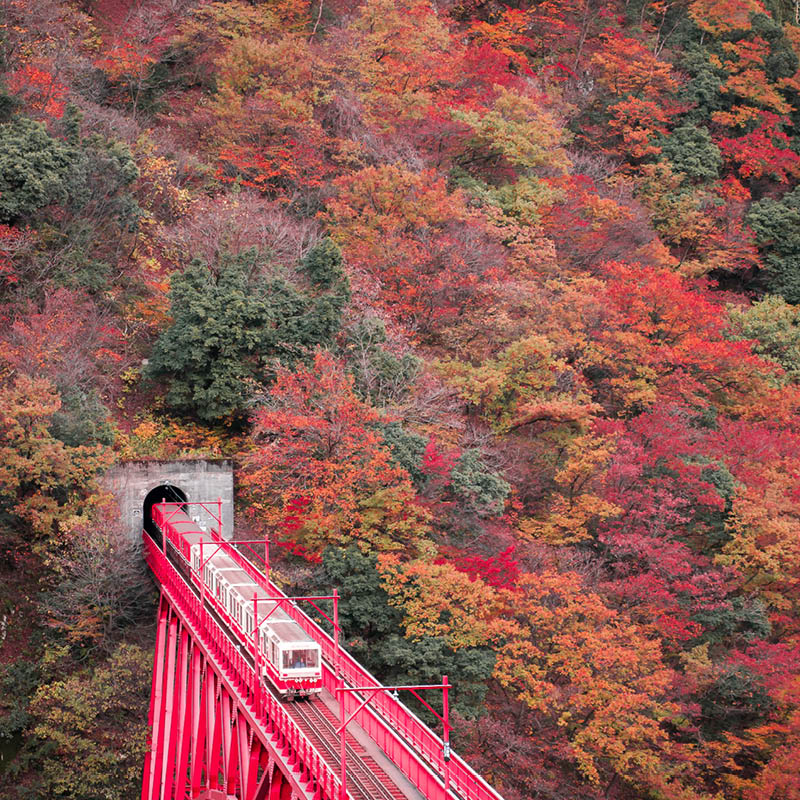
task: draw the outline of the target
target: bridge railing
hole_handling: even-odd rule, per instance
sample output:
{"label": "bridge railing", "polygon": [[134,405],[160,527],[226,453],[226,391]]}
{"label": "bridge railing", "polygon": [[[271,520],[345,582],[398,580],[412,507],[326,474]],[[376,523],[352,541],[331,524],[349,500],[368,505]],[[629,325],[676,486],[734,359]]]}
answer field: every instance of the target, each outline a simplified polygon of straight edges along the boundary
{"label": "bridge railing", "polygon": [[[445,768],[443,740],[406,706],[387,692],[379,692],[355,718],[358,723],[429,800],[445,796],[441,777]],[[502,796],[456,754],[452,753],[449,765],[451,788],[466,800],[503,800]],[[297,606],[288,603],[283,605],[288,614],[321,645],[323,656],[329,664],[335,664],[336,652],[334,640],[328,633]],[[212,536],[248,573],[255,582],[279,596],[287,596],[276,586],[267,580],[263,572],[258,569],[232,543],[222,539],[216,531],[212,531]],[[376,685],[381,683],[345,650],[339,648],[339,662],[344,680],[352,686]],[[323,676],[324,686],[333,693],[336,689],[334,672],[325,665]],[[360,701],[348,692],[344,707],[353,712]]]}
{"label": "bridge railing", "polygon": [[[445,796],[440,780],[445,768],[443,740],[398,699],[388,692],[380,692],[356,715],[356,721],[427,797]],[[452,754],[449,764],[451,787],[467,800],[504,800],[501,796],[456,754]],[[339,649],[340,667],[344,681],[353,686],[378,685],[379,681],[348,653]],[[289,612],[298,623],[322,645],[323,656],[331,665],[335,662],[335,648],[332,638],[318,625],[297,608],[292,608]],[[334,693],[336,687],[334,671],[326,665],[323,675],[325,687]],[[359,699],[351,695],[345,700],[348,714],[357,707]],[[436,771],[436,786],[431,785],[429,765]]]}
{"label": "bridge railing", "polygon": [[339,797],[340,779],[275,697],[263,688],[255,672],[243,655],[241,646],[231,641],[181,576],[148,535],[144,535],[145,557],[159,584],[165,588],[189,624],[197,629],[206,645],[246,704],[254,717],[270,735],[278,735],[277,750],[287,748],[287,761],[305,765],[308,777],[313,777],[315,797],[333,800]]}

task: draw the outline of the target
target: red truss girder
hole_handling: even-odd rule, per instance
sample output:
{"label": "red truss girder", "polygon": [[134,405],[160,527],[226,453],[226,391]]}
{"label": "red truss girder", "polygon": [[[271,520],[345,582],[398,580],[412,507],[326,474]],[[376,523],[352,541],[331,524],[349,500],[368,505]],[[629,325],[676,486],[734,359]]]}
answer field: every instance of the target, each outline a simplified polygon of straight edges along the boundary
{"label": "red truss girder", "polygon": [[[150,713],[152,745],[146,761],[141,800],[261,798],[339,800],[341,787],[337,764],[332,767],[281,702],[259,680],[248,641],[235,641],[219,626],[200,595],[187,583],[166,554],[166,542],[159,548],[148,534],[143,535],[145,557],[161,589]],[[377,693],[367,709],[358,710],[359,700],[348,691],[341,695],[346,716],[355,711],[360,727],[428,800],[450,800],[456,796],[471,800],[502,800],[501,796],[455,754],[446,764],[442,740],[387,692]],[[323,654],[323,686],[334,695],[342,679],[352,687],[371,685],[376,680],[311,620],[289,604],[286,610],[304,630],[321,643]],[[258,585],[264,578],[237,554],[231,554]],[[440,777],[448,771],[450,791]],[[270,584],[266,594],[280,591]],[[338,664],[342,677],[329,664]]]}
{"label": "red truss girder", "polygon": [[144,767],[142,800],[286,800],[324,796],[299,783],[301,778],[282,756],[291,755],[278,736],[272,736],[253,721],[244,704],[214,659],[203,647],[163,591],[159,607],[149,720],[151,739]]}
{"label": "red truss girder", "polygon": [[142,800],[210,799],[287,798],[310,800],[332,800],[340,795],[338,777],[274,695],[265,688],[243,654],[241,646],[233,642],[212,619],[202,602],[146,534],[143,538],[146,558],[161,588],[149,719],[151,738],[143,779]]}

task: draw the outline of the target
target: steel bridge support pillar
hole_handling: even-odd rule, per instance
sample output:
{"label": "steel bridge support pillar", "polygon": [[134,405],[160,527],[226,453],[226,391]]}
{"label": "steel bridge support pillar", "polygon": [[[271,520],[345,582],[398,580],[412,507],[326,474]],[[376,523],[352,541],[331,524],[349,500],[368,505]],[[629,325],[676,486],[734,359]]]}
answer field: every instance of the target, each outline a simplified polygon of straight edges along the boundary
{"label": "steel bridge support pillar", "polygon": [[181,617],[162,592],[158,613],[149,720],[150,733],[149,748],[145,758],[141,800],[292,800],[292,786],[275,761],[270,751],[241,708],[239,699],[183,623]]}

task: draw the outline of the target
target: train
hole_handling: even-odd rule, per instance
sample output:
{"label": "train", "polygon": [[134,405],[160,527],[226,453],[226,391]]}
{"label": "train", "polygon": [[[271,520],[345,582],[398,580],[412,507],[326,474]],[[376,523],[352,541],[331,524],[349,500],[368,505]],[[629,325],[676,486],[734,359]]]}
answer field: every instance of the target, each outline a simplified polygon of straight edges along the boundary
{"label": "train", "polygon": [[[248,642],[254,664],[258,660],[261,666],[261,680],[272,687],[282,700],[303,700],[315,698],[322,690],[322,657],[320,645],[296,622],[289,616],[278,601],[268,599],[264,587],[255,582],[248,572],[221,547],[219,541],[206,531],[187,512],[186,506],[174,503],[160,503],[152,506],[151,517],[152,523],[167,543],[170,557],[183,575],[204,599],[222,627],[227,629],[232,640]],[[256,639],[256,624],[261,635]]]}

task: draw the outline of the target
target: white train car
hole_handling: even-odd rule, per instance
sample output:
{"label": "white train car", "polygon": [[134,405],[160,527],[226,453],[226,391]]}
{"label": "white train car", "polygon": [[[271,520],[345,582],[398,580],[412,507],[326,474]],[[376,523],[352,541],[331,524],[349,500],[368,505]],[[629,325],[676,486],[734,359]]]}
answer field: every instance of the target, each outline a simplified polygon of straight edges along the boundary
{"label": "white train car", "polygon": [[[311,698],[322,690],[321,646],[274,601],[254,600],[265,597],[265,589],[257,584],[244,568],[220,548],[218,543],[179,507],[159,504],[152,508],[152,518],[159,531],[174,543],[192,581],[198,589],[202,583],[207,598],[219,621],[233,634],[233,638],[246,644],[251,652],[260,652],[262,680],[273,685],[283,699]],[[260,635],[256,643],[254,612],[256,608]]]}

